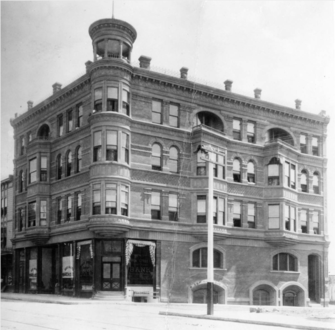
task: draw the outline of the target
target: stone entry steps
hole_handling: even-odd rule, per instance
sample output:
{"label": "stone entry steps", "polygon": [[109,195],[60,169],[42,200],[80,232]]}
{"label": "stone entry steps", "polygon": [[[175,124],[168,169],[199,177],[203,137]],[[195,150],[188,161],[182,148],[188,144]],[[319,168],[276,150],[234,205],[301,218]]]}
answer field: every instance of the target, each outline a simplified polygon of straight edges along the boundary
{"label": "stone entry steps", "polygon": [[96,295],[94,297],[95,300],[114,301],[123,301],[125,300],[125,296],[123,291],[97,291]]}

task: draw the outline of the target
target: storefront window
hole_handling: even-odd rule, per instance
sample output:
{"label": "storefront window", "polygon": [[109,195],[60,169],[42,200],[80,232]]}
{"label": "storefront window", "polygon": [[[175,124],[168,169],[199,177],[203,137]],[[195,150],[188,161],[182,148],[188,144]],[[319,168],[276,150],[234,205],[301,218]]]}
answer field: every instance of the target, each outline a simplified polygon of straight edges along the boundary
{"label": "storefront window", "polygon": [[150,250],[149,246],[138,246],[134,245],[133,250],[128,267],[128,284],[147,285],[153,285],[153,266],[150,255]]}
{"label": "storefront window", "polygon": [[37,290],[37,248],[31,248],[29,252],[29,290]]}
{"label": "storefront window", "polygon": [[91,250],[92,248],[91,244],[84,244],[86,245],[81,245],[78,247],[80,251],[80,258],[79,273],[80,289],[85,291],[86,290],[92,290],[93,282],[93,262]]}
{"label": "storefront window", "polygon": [[62,264],[62,283],[63,289],[64,291],[73,290],[74,288],[74,257],[73,244],[71,243],[64,243],[63,247]]}

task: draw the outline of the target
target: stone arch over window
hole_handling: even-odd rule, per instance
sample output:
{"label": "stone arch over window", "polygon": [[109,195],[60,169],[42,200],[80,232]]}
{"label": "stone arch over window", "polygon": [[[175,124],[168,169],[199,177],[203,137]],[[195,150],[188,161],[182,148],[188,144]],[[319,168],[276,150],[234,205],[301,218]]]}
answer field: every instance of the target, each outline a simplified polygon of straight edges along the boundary
{"label": "stone arch over window", "polygon": [[273,283],[269,281],[263,280],[264,281],[260,280],[253,284],[249,290],[249,293],[250,305],[269,305],[276,306],[277,304],[277,289]]}
{"label": "stone arch over window", "polygon": [[152,168],[153,170],[157,170],[161,171],[163,166],[163,149],[161,144],[157,143],[153,143],[152,146],[151,162]]}
{"label": "stone arch over window", "polygon": [[194,115],[193,120],[193,127],[200,125],[204,125],[219,131],[224,132],[224,124],[222,119],[217,115],[211,112],[207,111],[199,111]]}
{"label": "stone arch over window", "polygon": [[271,143],[276,142],[279,140],[283,142],[292,146],[296,146],[296,142],[293,134],[287,129],[285,130],[281,128],[275,127],[271,127],[273,128],[267,128],[266,132],[265,133],[265,143]]}
{"label": "stone arch over window", "polygon": [[233,181],[236,182],[242,182],[242,163],[241,159],[237,158],[234,158],[233,163]]}
{"label": "stone arch over window", "polygon": [[299,283],[294,281],[284,283],[279,289],[281,294],[280,297],[282,306],[298,306],[302,307],[307,305],[306,303],[307,295],[307,291],[304,287],[304,286]]}
{"label": "stone arch over window", "polygon": [[50,138],[51,134],[49,125],[45,123],[45,124],[42,125],[38,130],[37,137],[40,139],[46,139]]}
{"label": "stone arch over window", "polygon": [[169,155],[168,166],[170,170],[170,172],[174,172],[175,173],[179,172],[179,153],[180,155],[179,149],[175,146],[174,145],[169,148]]}
{"label": "stone arch over window", "polygon": [[[217,261],[216,260],[217,265],[220,265],[220,267],[215,267],[215,264],[214,264],[214,268],[221,269],[226,269],[226,263],[225,265],[226,260],[225,255],[225,250],[221,247],[217,245],[214,246],[214,251],[216,251],[216,256],[214,253],[214,263],[215,263],[215,257]],[[205,249],[207,253],[207,247],[207,243],[200,243],[190,247],[190,267],[195,268],[204,268],[200,260],[199,267],[195,266],[193,262],[194,252],[203,249]],[[197,252],[200,258],[204,252],[200,251],[199,253]],[[205,258],[207,263],[207,255],[206,253],[206,257]]]}
{"label": "stone arch over window", "polygon": [[67,163],[65,165],[66,169],[66,175],[67,177],[71,175],[72,173],[73,168],[72,163],[72,154],[71,150],[68,150],[66,153],[65,162]]}
{"label": "stone arch over window", "polygon": [[63,162],[62,155],[60,154],[58,154],[56,160],[56,173],[57,171],[56,175],[57,179],[61,179],[63,170]]}
{"label": "stone arch over window", "polygon": [[[191,303],[196,303],[205,304],[207,301],[207,279],[197,281],[191,284],[188,288],[188,302]],[[218,281],[214,281],[213,290],[213,303],[216,304],[226,304],[227,302],[227,287],[222,283]]]}
{"label": "stone arch over window", "polygon": [[80,146],[79,145],[76,149],[75,153],[76,169],[76,173],[77,173],[81,172],[82,166],[82,147]]}
{"label": "stone arch over window", "polygon": [[309,191],[308,182],[309,181],[308,176],[309,178],[308,171],[306,169],[302,169],[300,175],[300,187],[302,192],[307,192]]}
{"label": "stone arch over window", "polygon": [[320,194],[320,176],[318,171],[314,171],[313,174],[313,184],[312,182],[313,188],[313,192],[316,194]]}
{"label": "stone arch over window", "polygon": [[255,164],[253,160],[249,160],[247,164],[247,181],[250,183],[255,183],[256,181],[256,173]]}
{"label": "stone arch over window", "polygon": [[271,254],[271,259],[272,263],[271,268],[272,271],[287,271],[296,272],[299,270],[299,266],[298,257],[291,252],[283,251],[278,252],[278,251]]}

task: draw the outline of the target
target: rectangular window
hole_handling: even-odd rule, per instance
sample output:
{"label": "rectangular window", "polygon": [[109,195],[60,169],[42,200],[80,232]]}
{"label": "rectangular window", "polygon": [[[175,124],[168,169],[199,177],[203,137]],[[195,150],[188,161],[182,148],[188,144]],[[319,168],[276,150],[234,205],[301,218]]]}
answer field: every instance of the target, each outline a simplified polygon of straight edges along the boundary
{"label": "rectangular window", "polygon": [[213,223],[221,226],[225,224],[225,214],[224,199],[219,197],[215,197],[217,196],[213,197]]}
{"label": "rectangular window", "polygon": [[28,227],[32,227],[36,226],[36,202],[34,201],[35,202],[30,202],[28,205]]}
{"label": "rectangular window", "polygon": [[101,190],[100,184],[96,184],[94,185],[93,186],[93,215],[96,215],[101,214]]}
{"label": "rectangular window", "polygon": [[22,137],[20,139],[20,155],[24,155],[25,151],[25,139],[26,138]]}
{"label": "rectangular window", "polygon": [[215,158],[216,163],[214,164],[213,168],[214,174],[213,172],[214,177],[221,179],[225,179],[225,156],[224,156],[220,154],[216,154],[215,156],[216,160]]}
{"label": "rectangular window", "polygon": [[169,196],[169,220],[172,221],[178,221],[178,195],[176,194],[170,193]]}
{"label": "rectangular window", "polygon": [[116,184],[106,184],[106,188],[105,205],[105,214],[117,214],[117,188]]}
{"label": "rectangular window", "polygon": [[313,233],[316,234],[320,234],[319,221],[319,213],[318,211],[314,211],[312,217],[313,229]]}
{"label": "rectangular window", "polygon": [[25,224],[24,213],[24,209],[22,208],[21,207],[18,211],[18,217],[19,215],[18,224],[18,230],[21,231],[22,231]]}
{"label": "rectangular window", "polygon": [[197,157],[197,176],[205,176],[206,174],[206,162],[202,159],[201,158],[201,152],[198,152]]}
{"label": "rectangular window", "polygon": [[277,164],[269,164],[268,167],[268,185],[278,185],[280,184],[279,169],[279,165]]}
{"label": "rectangular window", "polygon": [[161,194],[162,193],[153,191],[151,194],[151,218],[154,219],[161,219]]}
{"label": "rectangular window", "polygon": [[59,115],[58,118],[58,135],[59,137],[63,135],[63,115]]}
{"label": "rectangular window", "polygon": [[308,233],[308,227],[307,214],[307,210],[301,210],[300,215],[300,220],[301,232],[304,233]]}
{"label": "rectangular window", "polygon": [[122,142],[121,157],[122,161],[128,164],[129,164],[129,135],[125,133],[122,132]]}
{"label": "rectangular window", "polygon": [[117,138],[117,131],[107,131],[106,153],[106,160],[113,161],[117,161],[118,159],[118,152],[117,143],[118,145]]}
{"label": "rectangular window", "polygon": [[241,202],[238,202],[234,201],[233,204],[233,219],[234,227],[242,227],[241,220]]}
{"label": "rectangular window", "polygon": [[80,220],[81,219],[82,207],[82,195],[81,193],[77,193],[76,198],[76,220]]}
{"label": "rectangular window", "polygon": [[241,120],[239,119],[233,119],[233,139],[236,140],[241,140]]}
{"label": "rectangular window", "polygon": [[307,136],[305,134],[301,134],[300,137],[300,149],[301,153],[307,154]]}
{"label": "rectangular window", "polygon": [[255,216],[256,212],[255,211],[255,203],[248,203],[248,228],[254,228],[256,227],[255,222]]}
{"label": "rectangular window", "polygon": [[286,186],[295,189],[296,187],[296,166],[287,162],[285,162],[285,178]]}
{"label": "rectangular window", "polygon": [[29,161],[29,183],[31,183],[36,182],[37,178],[37,169],[36,164],[37,160],[38,159],[34,158]]}
{"label": "rectangular window", "polygon": [[197,196],[197,223],[206,223],[206,196],[204,195],[200,195],[202,196]]}
{"label": "rectangular window", "polygon": [[248,122],[247,125],[247,139],[249,143],[255,143],[255,123],[253,122]]}
{"label": "rectangular window", "polygon": [[118,88],[114,87],[108,87],[107,90],[107,111],[119,112],[118,111]]}
{"label": "rectangular window", "polygon": [[47,201],[43,200],[41,200],[40,203],[40,225],[42,226],[46,226],[47,224]]}
{"label": "rectangular window", "polygon": [[312,155],[317,156],[319,156],[319,139],[316,137],[312,137]]}
{"label": "rectangular window", "polygon": [[97,113],[98,112],[102,111],[102,88],[98,88],[94,90],[94,109]]}
{"label": "rectangular window", "polygon": [[122,94],[122,109],[123,113],[129,116],[130,111],[130,94],[128,90],[123,89]]}
{"label": "rectangular window", "polygon": [[80,104],[78,105],[77,106],[77,127],[82,127],[83,123],[83,106],[84,105]]}
{"label": "rectangular window", "polygon": [[285,229],[289,231],[296,231],[296,211],[294,207],[287,205],[285,205]]}
{"label": "rectangular window", "polygon": [[129,198],[129,187],[124,185],[121,185],[121,215],[126,216],[130,215],[129,214],[128,210]]}
{"label": "rectangular window", "polygon": [[46,182],[47,180],[47,157],[43,156],[41,156],[40,163],[41,161],[40,168],[40,181],[42,182]]}
{"label": "rectangular window", "polygon": [[63,199],[59,198],[57,200],[57,223],[59,224],[61,223],[62,215],[62,200]]}
{"label": "rectangular window", "polygon": [[179,106],[174,104],[170,104],[169,107],[169,125],[173,127],[179,127]]}
{"label": "rectangular window", "polygon": [[93,139],[94,139],[93,143],[94,147],[93,152],[93,160],[94,162],[99,161],[101,161],[101,147],[101,131],[97,131],[99,132],[94,132],[94,135]]}
{"label": "rectangular window", "polygon": [[157,100],[152,100],[152,122],[154,123],[161,124],[162,122],[162,102]]}
{"label": "rectangular window", "polygon": [[68,132],[72,131],[73,127],[73,111],[71,110],[70,109],[67,113],[67,132]]}
{"label": "rectangular window", "polygon": [[279,205],[269,205],[268,208],[269,225],[269,229],[278,229],[280,228],[279,225],[280,216]]}
{"label": "rectangular window", "polygon": [[66,221],[70,221],[71,220],[72,212],[72,196],[67,196],[67,212]]}

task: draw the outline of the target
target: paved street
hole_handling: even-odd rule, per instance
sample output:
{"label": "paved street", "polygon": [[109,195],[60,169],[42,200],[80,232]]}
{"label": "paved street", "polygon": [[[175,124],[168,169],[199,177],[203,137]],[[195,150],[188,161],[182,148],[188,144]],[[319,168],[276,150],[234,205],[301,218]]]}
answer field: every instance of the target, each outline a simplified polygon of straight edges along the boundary
{"label": "paved street", "polygon": [[[133,329],[144,330],[207,329],[214,330],[218,329],[241,330],[245,329],[256,330],[286,329],[272,326],[253,325],[242,323],[237,323],[181,317],[159,315],[160,311],[169,311],[169,308],[160,304],[155,305],[139,304],[92,304],[68,305],[2,300],[1,313],[1,329],[6,330],[31,330],[36,329],[41,330],[45,329],[54,330],[91,330],[109,329],[126,330]],[[204,314],[207,312],[203,304]],[[183,313],[182,305],[179,309]],[[172,310],[178,311],[178,307]]]}

